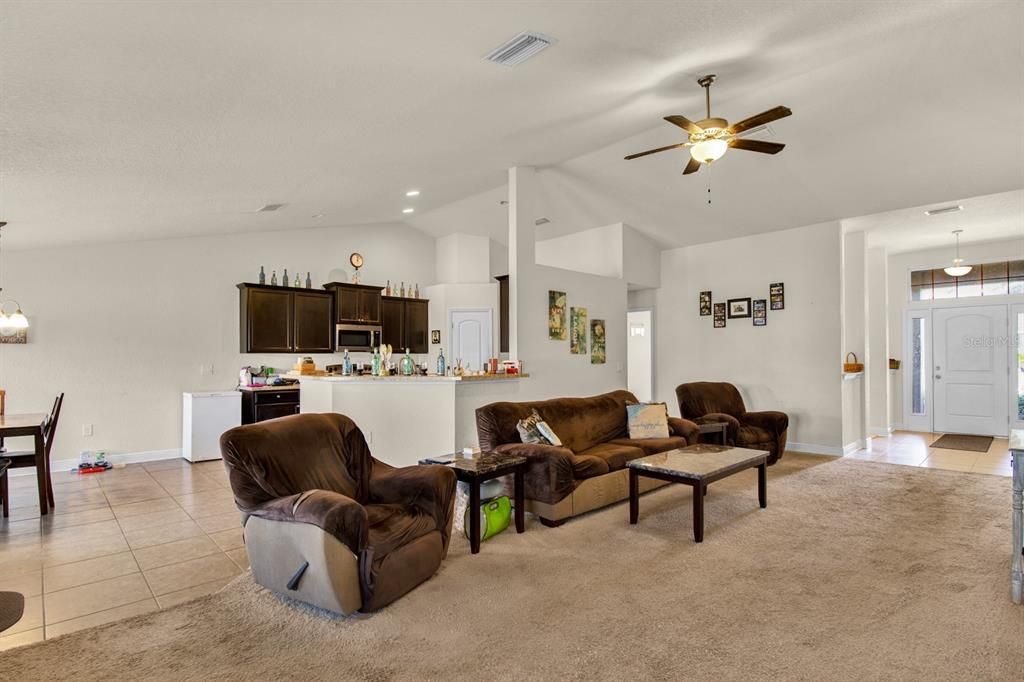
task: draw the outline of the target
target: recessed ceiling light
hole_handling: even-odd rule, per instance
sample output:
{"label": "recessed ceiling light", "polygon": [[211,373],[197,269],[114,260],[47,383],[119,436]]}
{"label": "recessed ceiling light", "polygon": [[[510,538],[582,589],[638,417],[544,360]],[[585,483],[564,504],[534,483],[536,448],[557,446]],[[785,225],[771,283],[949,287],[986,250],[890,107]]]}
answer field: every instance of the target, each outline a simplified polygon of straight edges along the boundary
{"label": "recessed ceiling light", "polygon": [[314,219],[320,219],[326,216],[324,215],[326,214],[319,213],[312,215],[313,220]]}
{"label": "recessed ceiling light", "polygon": [[932,216],[962,211],[963,207],[960,205],[954,205],[945,207],[927,210],[925,211],[925,215]]}
{"label": "recessed ceiling light", "polygon": [[410,190],[406,192],[406,196],[409,197],[415,197],[420,195],[420,190]]}
{"label": "recessed ceiling light", "polygon": [[288,204],[282,203],[277,203],[275,204],[267,204],[260,208],[257,212],[273,212],[279,210]]}
{"label": "recessed ceiling light", "polygon": [[409,207],[411,208],[403,208],[402,213],[406,214],[410,214],[414,212],[414,208]]}

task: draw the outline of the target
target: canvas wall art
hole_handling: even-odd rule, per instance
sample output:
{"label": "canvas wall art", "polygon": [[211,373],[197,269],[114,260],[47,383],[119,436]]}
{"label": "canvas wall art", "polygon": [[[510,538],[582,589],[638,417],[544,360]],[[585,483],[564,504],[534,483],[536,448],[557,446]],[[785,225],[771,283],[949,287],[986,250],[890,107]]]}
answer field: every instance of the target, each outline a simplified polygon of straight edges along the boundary
{"label": "canvas wall art", "polygon": [[606,364],[606,339],[605,320],[593,319],[590,324],[591,336],[591,364]]}
{"label": "canvas wall art", "polygon": [[587,318],[587,308],[570,307],[570,330],[569,334],[570,342],[570,352],[573,354],[585,355],[588,351],[587,338],[588,329]]}
{"label": "canvas wall art", "polygon": [[566,300],[567,296],[565,292],[549,290],[549,304],[548,308],[549,316],[548,323],[549,339],[554,340],[566,340],[568,337],[568,333],[566,321]]}

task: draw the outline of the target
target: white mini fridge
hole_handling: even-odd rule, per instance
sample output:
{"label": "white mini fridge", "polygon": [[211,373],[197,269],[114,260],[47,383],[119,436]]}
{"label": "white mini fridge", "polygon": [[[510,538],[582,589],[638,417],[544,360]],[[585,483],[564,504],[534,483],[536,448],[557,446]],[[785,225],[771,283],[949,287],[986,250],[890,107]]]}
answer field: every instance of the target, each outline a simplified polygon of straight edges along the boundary
{"label": "white mini fridge", "polygon": [[238,390],[213,392],[183,392],[182,456],[191,462],[220,459],[219,439],[222,433],[241,424],[241,394]]}

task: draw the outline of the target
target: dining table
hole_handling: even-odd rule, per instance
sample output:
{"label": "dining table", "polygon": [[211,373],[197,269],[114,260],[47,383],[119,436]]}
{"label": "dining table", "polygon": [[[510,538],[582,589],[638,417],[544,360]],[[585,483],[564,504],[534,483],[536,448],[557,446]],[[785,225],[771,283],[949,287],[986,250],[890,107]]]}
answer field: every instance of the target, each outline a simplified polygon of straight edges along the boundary
{"label": "dining table", "polygon": [[34,438],[34,454],[41,515],[47,515],[49,510],[47,483],[48,478],[46,469],[48,465],[45,456],[44,431],[49,415],[45,413],[25,413],[0,415],[0,439],[30,436]]}

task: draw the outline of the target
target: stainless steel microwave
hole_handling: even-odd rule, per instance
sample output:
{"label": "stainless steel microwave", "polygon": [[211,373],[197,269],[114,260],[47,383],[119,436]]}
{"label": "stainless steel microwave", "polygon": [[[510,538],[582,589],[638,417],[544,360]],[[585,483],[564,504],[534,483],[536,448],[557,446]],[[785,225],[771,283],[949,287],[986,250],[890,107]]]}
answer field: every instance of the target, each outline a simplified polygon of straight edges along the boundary
{"label": "stainless steel microwave", "polygon": [[335,347],[336,352],[342,352],[346,349],[350,351],[370,352],[381,344],[381,326],[354,324],[337,324],[336,328]]}

